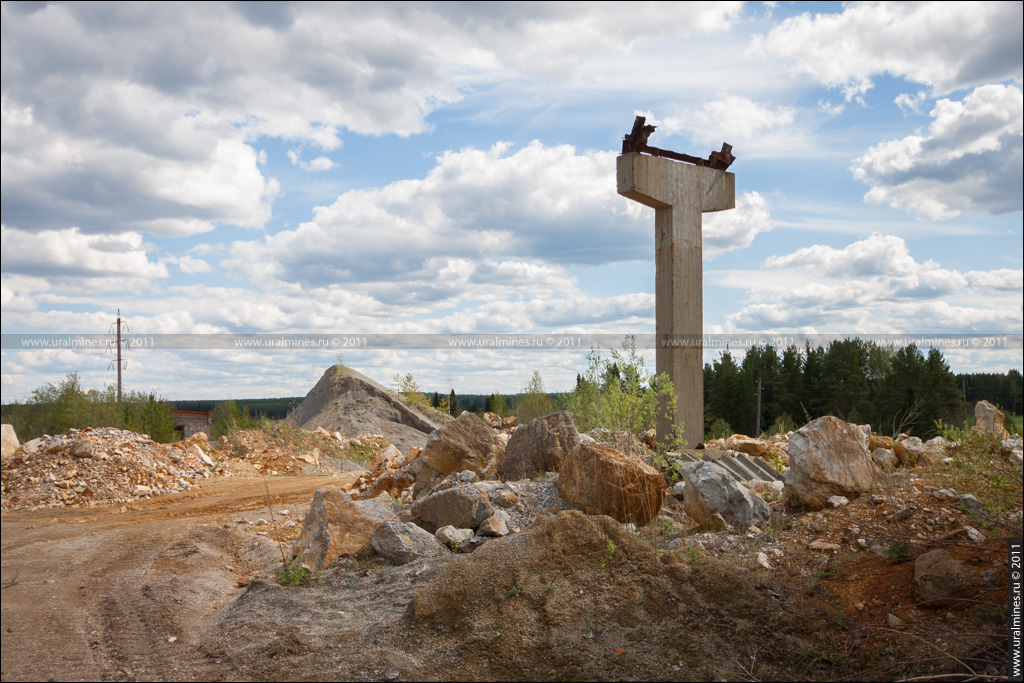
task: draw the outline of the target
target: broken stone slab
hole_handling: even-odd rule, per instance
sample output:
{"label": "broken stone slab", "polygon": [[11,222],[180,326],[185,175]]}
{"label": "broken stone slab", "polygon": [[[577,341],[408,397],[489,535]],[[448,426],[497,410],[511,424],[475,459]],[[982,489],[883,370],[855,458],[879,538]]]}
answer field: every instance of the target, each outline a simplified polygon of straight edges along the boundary
{"label": "broken stone slab", "polygon": [[714,463],[725,469],[732,477],[738,481],[743,481],[750,478],[750,474],[740,467],[735,464],[730,458],[722,457],[716,457],[710,453],[706,453],[701,457],[700,461]]}
{"label": "broken stone slab", "polygon": [[92,458],[94,453],[95,444],[93,442],[86,440],[75,441],[70,450],[71,456],[75,458]]}
{"label": "broken stone slab", "polygon": [[346,555],[355,555],[370,549],[373,533],[383,522],[398,521],[398,508],[392,503],[383,498],[375,498],[364,500],[353,500],[350,495],[333,487],[316,490],[298,539],[294,542],[291,553],[292,559],[301,557],[312,572],[320,571]]}
{"label": "broken stone slab", "polygon": [[451,525],[447,525],[437,530],[434,535],[436,539],[451,549],[460,549],[462,544],[466,542],[475,535],[473,529],[460,529]]}
{"label": "broken stone slab", "polygon": [[962,562],[953,558],[946,550],[936,549],[923,554],[915,560],[914,573],[914,596],[924,608],[942,608],[956,605],[960,599],[971,597],[972,590],[967,573]]}
{"label": "broken stone slab", "polygon": [[589,514],[599,514],[611,516],[620,522],[631,522],[644,527],[660,512],[665,494],[664,480],[657,470],[638,459],[627,456],[610,446],[582,444],[563,461],[558,483],[560,493],[570,504]]}
{"label": "broken stone slab", "polygon": [[681,472],[684,479],[683,494],[683,506],[689,516],[704,527],[716,528],[718,518],[742,530],[752,526],[766,524],[770,519],[770,509],[765,501],[740,484],[718,463],[703,461],[698,463],[682,465]]}
{"label": "broken stone slab", "polygon": [[898,440],[896,445],[903,450],[903,455],[899,458],[903,464],[912,465],[922,462],[927,462],[928,458],[931,453],[925,446],[923,441],[918,437],[906,437]]}
{"label": "broken stone slab", "polygon": [[977,403],[975,407],[975,417],[976,421],[975,430],[984,433],[996,435],[999,439],[1004,439],[1010,435],[1005,428],[1005,415],[997,407],[986,400],[982,400]]}
{"label": "broken stone slab", "polygon": [[490,427],[474,414],[467,411],[451,422],[442,426],[429,435],[423,451],[418,460],[424,462],[443,475],[470,470],[482,478],[486,478],[495,472],[498,464],[504,453],[504,446]]}
{"label": "broken stone slab", "polygon": [[775,469],[767,464],[764,460],[744,454],[740,459],[747,465],[755,470],[760,475],[760,479],[767,481],[783,481],[783,479]]}
{"label": "broken stone slab", "polygon": [[826,416],[814,420],[792,434],[789,440],[790,465],[785,478],[786,503],[796,508],[823,509],[830,497],[837,495],[854,498],[873,488],[878,469],[867,450],[870,434],[865,434],[863,428],[832,416]]}
{"label": "broken stone slab", "polygon": [[0,428],[0,442],[2,442],[2,458],[5,460],[12,456],[18,450],[19,442],[12,424],[3,424]]}
{"label": "broken stone slab", "polygon": [[373,457],[368,466],[368,469],[373,472],[383,468],[390,462],[394,462],[403,459],[403,454],[397,447],[390,443]]}
{"label": "broken stone slab", "polygon": [[510,517],[506,512],[499,510],[485,520],[480,526],[477,531],[477,535],[485,537],[499,537],[509,535],[509,530],[508,525],[511,521]]}
{"label": "broken stone slab", "polygon": [[518,502],[518,497],[516,493],[510,490],[499,490],[491,494],[491,499],[494,504],[504,508],[513,508]]}
{"label": "broken stone slab", "polygon": [[199,458],[203,463],[210,467],[213,467],[215,463],[213,461],[203,450],[198,444],[193,444],[188,447],[188,452]]}
{"label": "broken stone slab", "polygon": [[727,438],[725,442],[725,448],[731,450],[740,452],[755,457],[766,457],[770,451],[770,445],[765,441],[740,434],[736,434]]}
{"label": "broken stone slab", "polygon": [[371,544],[375,552],[379,555],[386,558],[396,565],[404,565],[421,557],[437,555],[442,548],[442,543],[431,534],[414,524],[398,522],[384,522],[372,533]]}
{"label": "broken stone slab", "polygon": [[813,541],[808,544],[809,549],[821,552],[837,552],[841,550],[841,545],[818,539]]}
{"label": "broken stone slab", "polygon": [[756,562],[758,566],[766,570],[771,570],[771,566],[769,562],[767,554],[763,552],[758,552],[756,555]]}
{"label": "broken stone slab", "polygon": [[498,467],[498,474],[501,479],[515,481],[523,479],[531,479],[543,472],[558,472],[566,456],[580,444],[580,436],[573,421],[572,413],[568,411],[560,411],[547,416],[536,418],[529,423],[516,429],[513,433],[505,449],[505,454]]}
{"label": "broken stone slab", "polygon": [[495,512],[487,495],[471,484],[462,484],[429,494],[414,503],[411,512],[415,523],[432,533],[442,527],[449,526],[476,529]]}
{"label": "broken stone slab", "polygon": [[964,494],[959,497],[960,503],[968,510],[972,510],[976,512],[984,512],[985,510],[984,506],[981,501],[971,494]]}
{"label": "broken stone slab", "polygon": [[891,470],[897,467],[899,461],[894,451],[888,448],[878,447],[872,453],[872,459],[878,466],[886,470]]}

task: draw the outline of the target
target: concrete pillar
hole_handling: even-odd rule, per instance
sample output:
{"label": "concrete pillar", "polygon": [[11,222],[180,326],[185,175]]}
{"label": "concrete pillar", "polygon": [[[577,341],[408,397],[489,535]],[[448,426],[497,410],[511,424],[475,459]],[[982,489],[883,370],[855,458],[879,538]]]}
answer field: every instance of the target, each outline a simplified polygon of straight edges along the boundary
{"label": "concrete pillar", "polygon": [[[656,257],[656,371],[667,373],[674,383],[677,400],[676,425],[681,423],[687,447],[693,448],[704,439],[703,358],[701,340],[703,333],[702,258],[702,213],[735,208],[735,174],[633,152],[621,155],[617,158],[617,184],[619,194],[655,209]],[[663,443],[674,427],[660,410],[656,430]],[[666,344],[674,340],[682,343],[676,346]]]}

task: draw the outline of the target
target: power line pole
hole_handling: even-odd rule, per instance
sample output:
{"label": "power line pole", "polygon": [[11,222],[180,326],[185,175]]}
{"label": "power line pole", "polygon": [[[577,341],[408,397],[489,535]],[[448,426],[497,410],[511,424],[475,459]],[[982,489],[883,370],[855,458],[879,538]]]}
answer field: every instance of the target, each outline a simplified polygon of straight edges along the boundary
{"label": "power line pole", "polygon": [[127,324],[123,322],[118,308],[116,322],[113,327],[116,338],[116,361],[117,383],[117,401],[119,405],[122,403],[122,371],[125,361],[122,360],[122,330],[127,331]]}
{"label": "power line pole", "polygon": [[121,320],[119,309],[116,322],[117,334],[117,400],[120,405],[122,402],[122,383],[121,330]]}
{"label": "power line pole", "polygon": [[762,381],[760,376],[757,381],[757,403],[756,426],[754,438],[760,438],[761,432],[761,403]]}

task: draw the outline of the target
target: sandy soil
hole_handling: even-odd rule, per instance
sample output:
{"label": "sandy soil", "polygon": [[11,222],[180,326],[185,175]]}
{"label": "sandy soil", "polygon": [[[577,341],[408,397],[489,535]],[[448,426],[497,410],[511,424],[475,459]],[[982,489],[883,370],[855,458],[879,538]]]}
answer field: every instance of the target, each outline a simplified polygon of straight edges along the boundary
{"label": "sandy soil", "polygon": [[181,680],[222,679],[229,676],[231,667],[204,653],[205,626],[239,594],[238,579],[260,573],[279,555],[276,544],[233,523],[241,515],[268,517],[267,492],[275,509],[306,505],[317,488],[340,481],[341,477],[236,477],[207,481],[199,491],[136,502],[123,512],[116,506],[8,513],[2,516],[2,680]]}

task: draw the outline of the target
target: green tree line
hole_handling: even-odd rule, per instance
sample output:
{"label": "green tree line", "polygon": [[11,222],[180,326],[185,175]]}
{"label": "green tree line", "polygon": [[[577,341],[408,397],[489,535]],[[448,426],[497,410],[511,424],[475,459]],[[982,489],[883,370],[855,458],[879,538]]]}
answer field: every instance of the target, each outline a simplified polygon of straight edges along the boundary
{"label": "green tree line", "polygon": [[25,403],[15,403],[3,406],[3,422],[12,425],[20,441],[24,442],[46,434],[61,434],[70,428],[101,427],[112,427],[149,435],[155,441],[167,443],[179,440],[170,412],[170,403],[151,393],[131,391],[122,393],[122,400],[118,403],[116,387],[110,385],[101,390],[83,388],[77,373],[68,372],[63,382],[47,384],[35,389]]}
{"label": "green tree line", "polygon": [[[824,415],[833,415],[858,424],[868,423],[879,433],[892,435],[903,432],[926,438],[936,435],[936,420],[959,425],[973,415],[973,402],[985,398],[1012,412],[1020,403],[1021,390],[1020,373],[1015,370],[1005,375],[974,375],[954,376],[940,351],[932,348],[926,355],[914,345],[893,349],[855,338],[831,343],[826,347],[792,346],[779,353],[772,347],[750,349],[739,364],[727,351],[704,369],[705,421],[709,439],[726,431],[753,434],[758,426],[757,385],[761,381],[760,430],[786,429]],[[991,387],[1001,386],[1003,394],[987,393]],[[965,386],[973,388],[965,403]]]}

